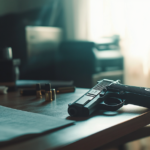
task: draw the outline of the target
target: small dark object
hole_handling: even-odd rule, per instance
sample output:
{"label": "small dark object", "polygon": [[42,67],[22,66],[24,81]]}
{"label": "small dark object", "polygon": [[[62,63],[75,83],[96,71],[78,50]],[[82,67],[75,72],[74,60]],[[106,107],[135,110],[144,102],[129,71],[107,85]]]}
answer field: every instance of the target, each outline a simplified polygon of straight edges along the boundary
{"label": "small dark object", "polygon": [[97,85],[96,85],[81,97],[77,100],[71,104],[69,104],[68,112],[70,116],[88,116],[98,109],[102,110],[115,111],[122,107],[124,105],[128,104],[132,104],[141,106],[145,107],[150,108],[150,88],[140,87],[131,86],[120,84],[120,81],[118,80],[116,81],[112,80],[104,79],[100,81],[99,80]]}
{"label": "small dark object", "polygon": [[50,91],[51,89],[51,84],[49,83],[47,84],[45,84],[45,91]]}
{"label": "small dark object", "polygon": [[13,58],[12,49],[11,47],[6,47],[0,50],[0,59],[7,60],[9,60]]}
{"label": "small dark object", "polygon": [[36,84],[36,90],[41,90],[41,86],[38,82],[38,84]]}
{"label": "small dark object", "polygon": [[7,90],[15,90],[15,84],[17,79],[18,81],[19,77],[19,71],[20,59],[13,59],[13,56],[11,47],[7,47],[3,48],[0,48],[0,73],[1,71],[0,76],[0,84],[6,86],[10,88]]}

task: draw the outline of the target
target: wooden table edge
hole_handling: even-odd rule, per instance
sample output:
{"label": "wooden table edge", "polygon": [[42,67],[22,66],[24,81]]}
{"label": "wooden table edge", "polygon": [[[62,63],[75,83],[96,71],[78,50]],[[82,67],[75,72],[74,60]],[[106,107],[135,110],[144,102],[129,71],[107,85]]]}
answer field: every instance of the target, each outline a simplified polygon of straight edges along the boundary
{"label": "wooden table edge", "polygon": [[[150,123],[150,111],[148,111],[134,118],[121,123],[106,129],[102,131],[100,131],[85,138],[77,141],[73,143],[63,144],[59,147],[50,147],[47,149],[52,150],[75,150],[84,150],[82,149],[90,150],[94,148],[103,147],[109,147],[107,146],[110,142],[110,146],[116,139],[116,143],[118,139],[130,134],[139,130],[144,131],[142,130],[146,128],[141,128],[143,127]],[[14,145],[11,145],[7,147],[1,148],[1,150],[17,150],[21,149],[24,150],[28,149],[29,150],[33,150],[34,146],[31,139],[30,143],[29,141],[21,142],[23,143],[18,143]],[[34,144],[36,140],[37,139],[34,139]],[[108,136],[108,134],[111,135],[113,136]],[[136,127],[135,125],[136,123]],[[36,150],[38,150],[37,148]]]}
{"label": "wooden table edge", "polygon": [[[143,132],[143,136],[146,135],[146,129],[147,128],[142,128],[150,123],[150,111],[148,111],[134,118],[121,123],[104,130],[96,133],[90,136],[75,142],[70,144],[63,147],[55,148],[58,150],[70,150],[83,149],[90,150],[94,148],[92,147],[96,148],[104,146],[106,143],[110,143],[112,141],[116,140],[129,134],[137,131],[137,135],[139,130],[141,132],[144,130],[145,130],[144,134]],[[113,136],[107,136],[108,134]],[[140,138],[142,135],[142,133],[141,135]],[[136,123],[136,127],[135,125]]]}

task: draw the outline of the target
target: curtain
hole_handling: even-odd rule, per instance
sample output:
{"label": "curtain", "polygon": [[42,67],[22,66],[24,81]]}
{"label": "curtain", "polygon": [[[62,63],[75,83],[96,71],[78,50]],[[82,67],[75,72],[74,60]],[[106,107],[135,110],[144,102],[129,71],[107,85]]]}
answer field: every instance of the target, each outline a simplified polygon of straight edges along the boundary
{"label": "curtain", "polygon": [[88,6],[89,0],[63,0],[64,16],[65,16],[64,18],[65,36],[66,40],[87,40],[88,28]]}
{"label": "curtain", "polygon": [[89,36],[89,40],[95,40],[101,37],[109,36],[118,34],[121,38],[120,43],[122,52],[125,58],[125,83],[134,85],[150,87],[150,36],[150,1],[148,0],[90,0],[89,5]]}

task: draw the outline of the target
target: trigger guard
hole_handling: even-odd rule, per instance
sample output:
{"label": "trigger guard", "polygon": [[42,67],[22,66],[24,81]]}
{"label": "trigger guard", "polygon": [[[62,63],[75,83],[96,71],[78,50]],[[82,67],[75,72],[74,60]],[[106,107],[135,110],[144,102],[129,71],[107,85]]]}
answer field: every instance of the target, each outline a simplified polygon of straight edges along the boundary
{"label": "trigger guard", "polygon": [[[103,110],[114,111],[118,110],[120,108],[124,105],[125,101],[118,98],[110,97],[115,99],[121,102],[119,103],[114,105],[110,105],[106,103],[105,102],[104,100],[103,102],[99,104],[99,108]],[[109,99],[110,99],[110,98],[109,97]],[[107,100],[106,99],[106,101],[107,101]]]}

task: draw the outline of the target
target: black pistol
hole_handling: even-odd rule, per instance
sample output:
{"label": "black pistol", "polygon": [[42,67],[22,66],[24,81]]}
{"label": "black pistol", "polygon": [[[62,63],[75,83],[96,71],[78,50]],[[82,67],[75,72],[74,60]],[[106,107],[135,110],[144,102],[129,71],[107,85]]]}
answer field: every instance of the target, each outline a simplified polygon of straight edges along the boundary
{"label": "black pistol", "polygon": [[72,103],[68,105],[68,112],[70,116],[80,116],[84,117],[88,116],[98,109],[110,111],[115,111],[122,107],[124,105],[128,104],[132,104],[141,106],[145,107],[150,108],[150,88],[140,87],[124,85],[125,84],[121,84],[119,80],[116,81],[112,80],[104,79],[100,81],[98,81],[98,82],[95,86],[77,100]]}

